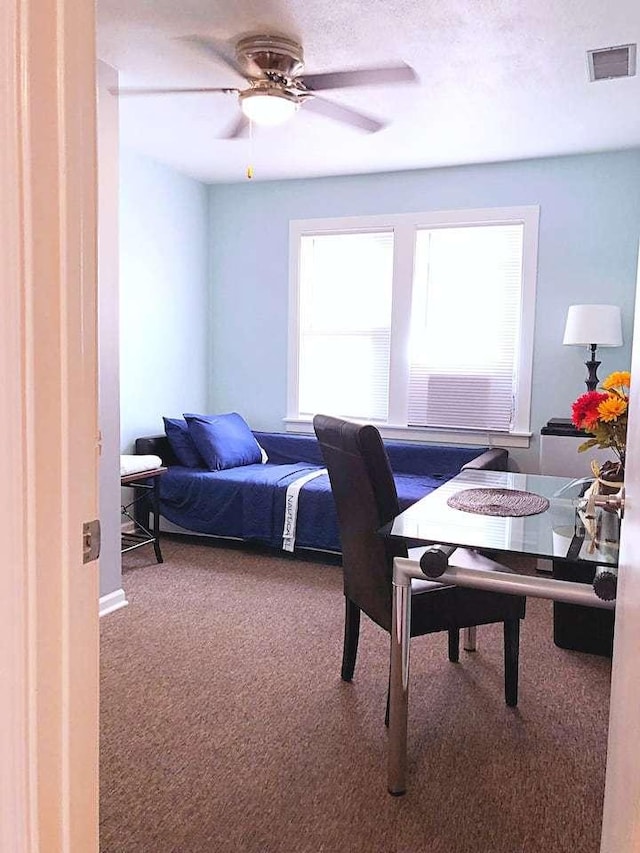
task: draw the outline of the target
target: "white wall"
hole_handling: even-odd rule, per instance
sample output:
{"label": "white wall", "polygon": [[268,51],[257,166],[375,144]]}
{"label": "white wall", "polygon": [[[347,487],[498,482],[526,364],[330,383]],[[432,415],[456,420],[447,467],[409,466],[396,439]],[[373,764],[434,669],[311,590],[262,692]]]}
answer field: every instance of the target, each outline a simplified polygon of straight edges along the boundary
{"label": "white wall", "polygon": [[207,189],[204,185],[152,160],[127,150],[121,150],[120,171],[120,335],[121,447],[123,453],[131,453],[135,437],[163,432],[162,416],[206,409],[208,374],[208,227]]}

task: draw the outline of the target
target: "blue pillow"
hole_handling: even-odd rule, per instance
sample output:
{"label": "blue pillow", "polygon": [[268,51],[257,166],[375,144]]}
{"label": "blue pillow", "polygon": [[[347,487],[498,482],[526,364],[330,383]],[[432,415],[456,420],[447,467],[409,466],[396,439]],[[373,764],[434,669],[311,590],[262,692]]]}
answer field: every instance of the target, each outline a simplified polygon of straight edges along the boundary
{"label": "blue pillow", "polygon": [[185,414],[185,419],[195,446],[208,469],[214,471],[258,463],[262,461],[261,450],[247,423],[237,412],[212,416]]}
{"label": "blue pillow", "polygon": [[185,420],[164,417],[165,432],[170,445],[179,463],[185,467],[196,468],[200,468],[204,467],[204,463],[199,454],[194,443]]}

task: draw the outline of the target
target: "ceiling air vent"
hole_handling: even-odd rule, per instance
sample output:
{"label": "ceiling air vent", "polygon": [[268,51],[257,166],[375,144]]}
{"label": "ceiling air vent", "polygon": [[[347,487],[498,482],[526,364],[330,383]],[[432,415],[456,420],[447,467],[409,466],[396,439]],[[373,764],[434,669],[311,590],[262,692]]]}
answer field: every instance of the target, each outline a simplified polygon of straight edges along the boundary
{"label": "ceiling air vent", "polygon": [[590,81],[636,76],[636,44],[630,44],[593,50],[587,52],[589,74]]}

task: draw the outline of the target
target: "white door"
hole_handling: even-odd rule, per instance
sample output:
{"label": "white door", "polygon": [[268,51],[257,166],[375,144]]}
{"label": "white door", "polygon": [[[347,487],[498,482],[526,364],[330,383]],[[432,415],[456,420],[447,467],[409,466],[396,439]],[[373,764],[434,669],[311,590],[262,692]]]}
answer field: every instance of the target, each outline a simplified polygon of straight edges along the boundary
{"label": "white door", "polygon": [[632,359],[632,380],[627,447],[628,453],[625,475],[625,511],[622,531],[614,645],[607,765],[601,853],[637,853],[640,849],[640,301],[636,288],[635,331]]}
{"label": "white door", "polygon": [[98,562],[83,563],[83,522],[97,518],[96,222],[94,4],[85,0],[4,0],[0,14],[0,417],[2,421],[2,484],[0,490],[0,679],[0,850],[15,853],[91,853],[97,849],[98,647]]}

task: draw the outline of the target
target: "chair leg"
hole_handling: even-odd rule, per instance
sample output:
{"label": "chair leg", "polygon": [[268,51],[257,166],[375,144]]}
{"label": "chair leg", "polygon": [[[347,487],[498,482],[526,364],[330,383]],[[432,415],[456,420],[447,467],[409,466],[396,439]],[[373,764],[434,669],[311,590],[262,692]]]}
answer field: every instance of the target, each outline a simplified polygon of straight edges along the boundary
{"label": "chair leg", "polygon": [[505,674],[505,699],[507,706],[516,707],[518,700],[518,678],[520,619],[513,619],[511,620],[506,620],[503,625],[504,633],[504,652]]}
{"label": "chair leg", "polygon": [[448,634],[448,651],[449,661],[456,663],[459,661],[459,629],[449,629]]}
{"label": "chair leg", "polygon": [[349,598],[345,596],[345,621],[343,654],[341,674],[341,679],[348,682],[352,681],[355,666],[358,647],[360,620],[360,610]]}

